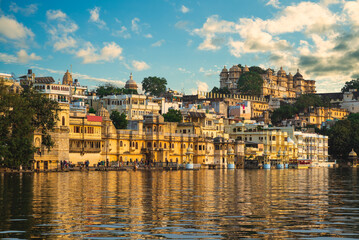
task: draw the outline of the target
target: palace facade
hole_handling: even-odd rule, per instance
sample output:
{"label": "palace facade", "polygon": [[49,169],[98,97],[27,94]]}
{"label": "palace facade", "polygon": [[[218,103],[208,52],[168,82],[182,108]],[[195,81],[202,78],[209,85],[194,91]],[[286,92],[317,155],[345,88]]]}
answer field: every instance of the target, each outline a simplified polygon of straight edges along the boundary
{"label": "palace facade", "polygon": [[[274,98],[295,98],[302,94],[316,93],[315,84],[315,80],[305,80],[301,74],[298,69],[296,74],[294,76],[290,73],[286,74],[282,67],[276,74],[272,69],[268,68],[265,73],[260,75],[263,79],[263,84],[261,88],[261,97],[270,96]],[[225,65],[220,74],[220,88],[228,88],[231,93],[238,93],[237,84],[239,78],[243,74],[251,71],[246,65],[243,69],[236,65],[233,65],[228,71]]]}

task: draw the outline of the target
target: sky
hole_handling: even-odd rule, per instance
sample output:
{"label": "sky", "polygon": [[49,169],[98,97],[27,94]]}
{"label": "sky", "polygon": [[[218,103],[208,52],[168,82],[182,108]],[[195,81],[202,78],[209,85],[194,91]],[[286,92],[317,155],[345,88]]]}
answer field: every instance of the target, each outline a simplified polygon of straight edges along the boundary
{"label": "sky", "polygon": [[186,0],[80,1],[40,1],[32,0],[16,1],[0,0],[0,73],[13,73],[17,76],[24,75],[30,67],[37,76],[52,76],[56,81],[62,78],[67,69],[73,73],[74,78],[78,78],[81,84],[93,89],[97,86],[109,83],[123,87],[131,72],[138,86],[144,78],[150,76],[165,77],[168,82],[167,87],[190,94],[198,91],[209,91],[215,86],[219,87],[219,74],[224,66],[230,67],[235,64],[273,68],[277,71],[282,66],[285,71],[294,74],[299,68],[305,79],[316,80],[317,92],[335,92],[340,90],[346,82],[359,77],[359,1],[329,0],[306,1],[264,0],[200,0],[194,1]]}

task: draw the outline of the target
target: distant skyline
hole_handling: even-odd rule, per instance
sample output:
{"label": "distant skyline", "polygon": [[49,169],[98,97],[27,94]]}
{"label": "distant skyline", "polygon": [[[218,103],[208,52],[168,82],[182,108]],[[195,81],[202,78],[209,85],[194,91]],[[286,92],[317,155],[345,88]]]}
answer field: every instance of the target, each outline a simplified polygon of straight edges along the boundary
{"label": "distant skyline", "polygon": [[340,91],[345,82],[359,77],[359,1],[330,0],[308,1],[263,0],[191,1],[163,0],[139,1],[14,1],[2,0],[0,6],[0,73],[14,73],[18,76],[25,74],[30,67],[37,76],[53,76],[56,81],[62,78],[67,69],[72,65],[73,78],[78,78],[81,84],[93,89],[108,82],[122,87],[132,71],[134,80],[140,85],[143,78],[150,76],[165,77],[169,83],[166,87],[190,94],[198,90],[209,91],[215,86],[219,87],[219,73],[225,64],[228,68],[235,64],[273,68],[277,71],[282,65],[285,72],[295,74],[297,67],[306,79],[316,80],[317,92],[331,92]]}

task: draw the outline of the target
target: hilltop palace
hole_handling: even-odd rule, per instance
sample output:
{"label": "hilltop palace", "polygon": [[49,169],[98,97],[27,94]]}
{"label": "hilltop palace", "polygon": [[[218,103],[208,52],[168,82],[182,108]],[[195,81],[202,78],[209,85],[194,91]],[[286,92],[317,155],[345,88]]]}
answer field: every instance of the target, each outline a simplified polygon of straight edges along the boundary
{"label": "hilltop palace", "polygon": [[[290,73],[287,75],[282,66],[275,76],[275,73],[272,69],[268,68],[265,74],[261,74],[264,81],[261,90],[261,97],[271,96],[274,98],[295,98],[302,94],[316,93],[314,80],[305,80],[301,74],[300,75],[299,68],[294,76]],[[238,80],[242,74],[250,71],[250,69],[246,66],[242,69],[236,65],[233,65],[228,71],[224,65],[224,67],[220,74],[220,88],[228,88],[231,93],[234,94],[238,92],[237,85]]]}

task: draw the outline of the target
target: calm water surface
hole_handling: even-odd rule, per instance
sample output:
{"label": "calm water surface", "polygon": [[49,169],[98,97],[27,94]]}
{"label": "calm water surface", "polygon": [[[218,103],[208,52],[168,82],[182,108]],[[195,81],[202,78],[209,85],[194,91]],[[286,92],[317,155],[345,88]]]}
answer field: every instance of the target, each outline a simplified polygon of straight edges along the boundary
{"label": "calm water surface", "polygon": [[81,172],[22,174],[0,174],[0,238],[11,238],[26,239],[30,238],[101,239],[198,238],[214,239],[219,238],[297,239],[330,239],[337,238],[352,239],[359,238],[359,185],[358,170],[330,169],[311,169],[307,170],[221,170],[173,171]]}

